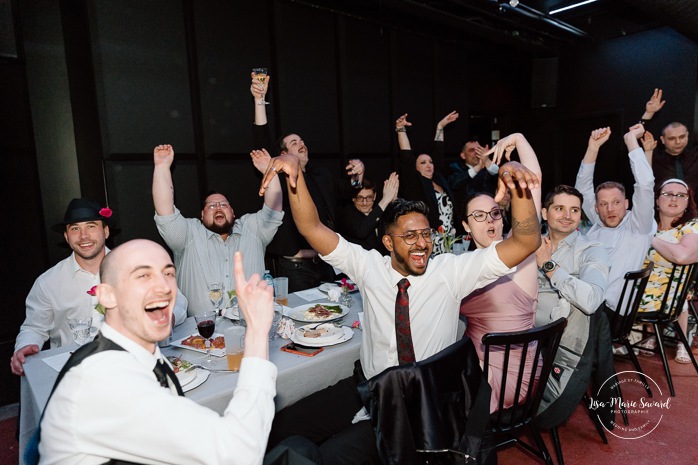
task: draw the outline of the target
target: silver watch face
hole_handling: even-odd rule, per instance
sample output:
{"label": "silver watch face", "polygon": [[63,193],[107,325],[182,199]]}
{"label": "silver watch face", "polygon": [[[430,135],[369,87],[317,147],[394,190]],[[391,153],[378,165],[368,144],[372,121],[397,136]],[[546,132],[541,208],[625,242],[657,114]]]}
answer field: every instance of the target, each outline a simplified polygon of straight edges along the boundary
{"label": "silver watch face", "polygon": [[556,264],[554,261],[551,260],[549,261],[544,262],[542,267],[545,272],[549,272],[553,270],[555,268]]}

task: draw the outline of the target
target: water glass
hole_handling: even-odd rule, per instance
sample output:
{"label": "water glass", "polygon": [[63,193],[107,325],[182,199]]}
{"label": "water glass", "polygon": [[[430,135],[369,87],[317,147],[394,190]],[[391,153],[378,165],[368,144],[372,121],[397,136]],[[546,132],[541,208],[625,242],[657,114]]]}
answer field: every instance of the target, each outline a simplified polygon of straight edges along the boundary
{"label": "water glass", "polygon": [[274,301],[273,307],[274,305],[274,314],[272,323],[269,334],[269,339],[274,340],[278,338],[278,332],[279,324],[283,317],[283,307],[278,303]]}
{"label": "water glass", "polygon": [[79,345],[83,345],[91,340],[91,336],[92,316],[81,316],[79,317],[71,318],[67,320],[69,325],[71,329],[74,341]]}

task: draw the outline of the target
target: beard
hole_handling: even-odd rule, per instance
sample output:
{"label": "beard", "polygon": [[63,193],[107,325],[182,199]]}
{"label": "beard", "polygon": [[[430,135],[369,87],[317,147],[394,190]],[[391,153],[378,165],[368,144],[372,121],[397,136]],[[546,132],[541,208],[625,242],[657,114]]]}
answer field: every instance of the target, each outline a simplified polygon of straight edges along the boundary
{"label": "beard", "polygon": [[221,235],[230,233],[234,222],[226,220],[224,223],[218,225],[215,221],[209,224],[204,224],[205,227],[214,233]]}
{"label": "beard", "polygon": [[[427,266],[423,269],[417,269],[413,268],[407,257],[395,251],[393,251],[396,261],[403,267],[405,271],[409,272],[409,274],[415,276],[419,276],[425,273]],[[428,267],[429,256],[428,254],[426,257],[426,263]],[[428,252],[428,249],[422,249],[426,252]],[[409,254],[411,248],[407,253]],[[421,251],[420,249],[416,251]]]}

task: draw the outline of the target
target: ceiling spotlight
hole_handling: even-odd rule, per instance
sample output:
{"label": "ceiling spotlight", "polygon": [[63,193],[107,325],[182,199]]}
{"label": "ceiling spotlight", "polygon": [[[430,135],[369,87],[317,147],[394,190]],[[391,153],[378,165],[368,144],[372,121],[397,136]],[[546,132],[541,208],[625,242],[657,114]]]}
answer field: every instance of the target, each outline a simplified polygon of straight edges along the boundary
{"label": "ceiling spotlight", "polygon": [[519,0],[509,0],[509,5],[513,8],[517,7],[519,4]]}

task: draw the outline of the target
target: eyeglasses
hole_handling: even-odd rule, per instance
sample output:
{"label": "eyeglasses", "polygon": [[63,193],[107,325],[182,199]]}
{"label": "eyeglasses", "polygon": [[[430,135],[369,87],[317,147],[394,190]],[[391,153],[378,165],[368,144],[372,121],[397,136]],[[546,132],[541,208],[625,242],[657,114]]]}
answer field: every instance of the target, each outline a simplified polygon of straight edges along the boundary
{"label": "eyeglasses", "polygon": [[353,200],[359,203],[367,203],[372,202],[375,200],[375,196],[356,196]]}
{"label": "eyeglasses", "polygon": [[432,237],[435,233],[435,230],[431,228],[428,228],[420,231],[418,230],[412,230],[408,231],[403,234],[388,234],[390,235],[402,238],[406,245],[412,245],[416,243],[420,236],[428,243],[432,243]]}
{"label": "eyeglasses", "polygon": [[230,207],[230,204],[227,202],[211,202],[206,205],[206,208],[213,210],[217,208],[225,209],[226,208]]}
{"label": "eyeglasses", "polygon": [[686,200],[690,196],[686,193],[681,193],[665,192],[661,192],[660,195],[666,198],[671,198],[675,197],[681,200]]}
{"label": "eyeglasses", "polygon": [[496,208],[488,212],[486,212],[481,210],[477,210],[466,216],[466,218],[473,216],[474,220],[478,222],[482,222],[486,221],[488,214],[494,222],[502,218],[502,211]]}

